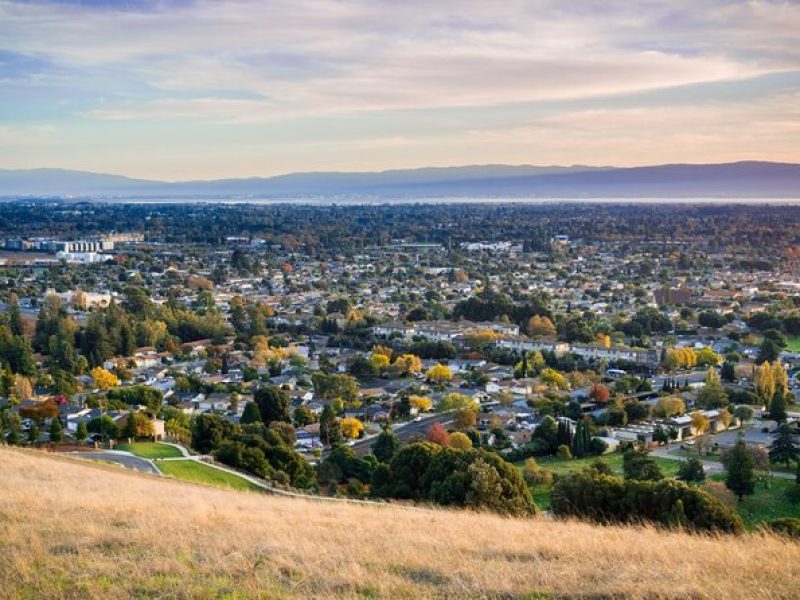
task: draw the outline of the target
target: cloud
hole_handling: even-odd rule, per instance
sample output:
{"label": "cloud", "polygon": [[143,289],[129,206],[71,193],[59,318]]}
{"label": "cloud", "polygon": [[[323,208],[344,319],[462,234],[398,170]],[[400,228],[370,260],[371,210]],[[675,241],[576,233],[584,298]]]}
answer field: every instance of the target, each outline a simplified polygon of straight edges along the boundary
{"label": "cloud", "polygon": [[[494,3],[477,0],[404,1],[358,0],[173,0],[22,2],[0,0],[0,76],[5,86],[0,117],[25,121],[18,127],[54,123],[77,138],[53,146],[77,152],[68,160],[110,161],[108,149],[130,141],[140,153],[147,143],[165,145],[191,169],[203,147],[204,171],[213,161],[213,148],[236,153],[239,163],[255,170],[260,158],[290,146],[297,169],[373,165],[510,161],[610,163],[610,143],[648,148],[647,157],[673,156],[677,147],[696,157],[708,150],[707,161],[733,152],[721,141],[727,136],[767,157],[791,155],[797,115],[784,100],[800,87],[800,3],[776,0],[640,1],[636,2],[517,0]],[[9,145],[0,145],[0,162],[19,160]],[[628,163],[637,154],[621,148],[611,154]],[[768,78],[786,81],[785,89],[767,89]],[[290,163],[270,161],[270,169],[291,168]],[[341,154],[334,158],[323,155],[338,144]],[[146,156],[136,162],[147,176]],[[720,82],[740,82],[723,90]]]}

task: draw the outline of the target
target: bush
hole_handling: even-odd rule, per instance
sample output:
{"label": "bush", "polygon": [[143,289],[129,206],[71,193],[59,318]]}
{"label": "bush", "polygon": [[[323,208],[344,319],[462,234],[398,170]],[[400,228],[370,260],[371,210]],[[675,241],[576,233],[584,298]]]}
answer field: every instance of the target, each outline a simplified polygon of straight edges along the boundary
{"label": "bush", "polygon": [[781,518],[770,521],[768,525],[770,529],[775,532],[784,535],[794,538],[800,538],[800,519],[796,518],[790,518]]}
{"label": "bush", "polygon": [[740,533],[745,530],[741,519],[734,511],[707,493],[674,480],[646,481],[623,480],[617,477],[599,474],[590,468],[579,473],[558,479],[551,493],[551,508],[557,516],[574,516],[602,523],[633,523],[643,521],[655,523],[668,527],[680,526],[695,530],[734,533]]}

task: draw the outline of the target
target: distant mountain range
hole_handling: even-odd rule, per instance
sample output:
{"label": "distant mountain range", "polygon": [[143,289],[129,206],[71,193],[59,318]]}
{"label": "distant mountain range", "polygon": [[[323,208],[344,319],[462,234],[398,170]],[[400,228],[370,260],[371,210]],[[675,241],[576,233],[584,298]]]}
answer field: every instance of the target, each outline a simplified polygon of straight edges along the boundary
{"label": "distant mountain range", "polygon": [[435,198],[458,197],[485,198],[676,198],[699,197],[726,198],[763,198],[800,197],[800,164],[748,161],[722,164],[678,164],[625,168],[576,166],[556,167],[494,165],[396,170],[377,172],[320,172],[296,173],[264,178],[225,179],[202,181],[170,182],[134,179],[121,176],[58,169],[0,170],[0,198],[32,197],[150,199],[235,199],[342,198]]}

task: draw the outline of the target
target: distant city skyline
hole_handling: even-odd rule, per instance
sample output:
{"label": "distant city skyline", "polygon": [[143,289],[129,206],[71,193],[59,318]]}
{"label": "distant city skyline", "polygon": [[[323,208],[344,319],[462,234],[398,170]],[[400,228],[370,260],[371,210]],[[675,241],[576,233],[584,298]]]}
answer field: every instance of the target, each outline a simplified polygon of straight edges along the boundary
{"label": "distant city skyline", "polygon": [[745,160],[800,162],[800,3],[787,1],[563,2],[549,1],[493,3],[445,0],[436,3],[299,0],[289,2],[164,0],[0,2],[0,168],[64,168],[170,181],[274,175],[302,171],[362,171],[475,164],[594,165],[632,166],[671,163],[715,163]]}

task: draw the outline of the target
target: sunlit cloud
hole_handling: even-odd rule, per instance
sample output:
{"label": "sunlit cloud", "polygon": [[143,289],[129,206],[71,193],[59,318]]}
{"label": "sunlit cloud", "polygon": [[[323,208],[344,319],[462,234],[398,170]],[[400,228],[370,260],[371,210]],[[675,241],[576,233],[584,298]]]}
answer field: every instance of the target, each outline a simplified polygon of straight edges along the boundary
{"label": "sunlit cloud", "polygon": [[[139,159],[122,164],[125,173],[143,176],[248,175],[323,168],[388,168],[413,164],[572,162],[597,163],[671,160],[676,151],[660,135],[681,136],[687,159],[715,162],[732,154],[721,140],[734,138],[744,145],[736,152],[763,159],[800,160],[795,114],[784,98],[800,88],[796,83],[800,65],[800,4],[786,1],[634,2],[629,3],[533,1],[486,2],[446,0],[437,3],[321,0],[249,1],[15,2],[0,0],[0,120],[14,133],[30,126],[57,125],[58,136],[77,135],[82,143],[62,137],[49,153],[34,155],[0,137],[0,166],[82,165],[86,169],[107,170],[120,166],[108,149],[123,157],[149,142],[169,149],[170,162]],[[541,138],[516,142],[511,131],[544,134],[557,129],[549,158]],[[712,85],[743,81],[747,99]],[[508,148],[495,148],[477,134],[511,137]],[[763,83],[782,76],[791,82],[776,92]],[[292,160],[267,160],[289,145]],[[338,145],[338,157],[320,157],[321,148]],[[677,103],[672,96],[675,89],[689,89]],[[224,157],[234,149],[239,160],[233,165]],[[197,148],[198,138],[212,147]],[[637,154],[629,146],[650,149]]]}

